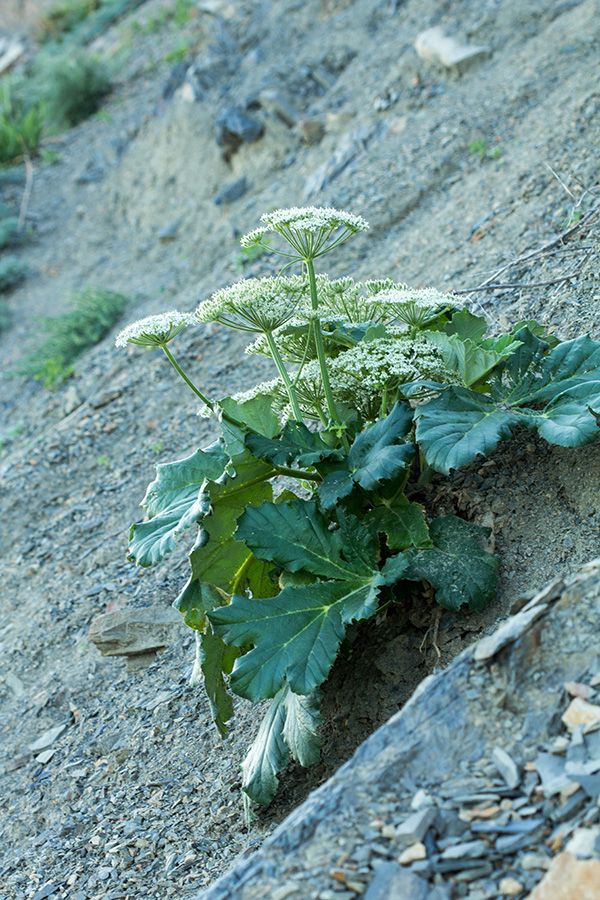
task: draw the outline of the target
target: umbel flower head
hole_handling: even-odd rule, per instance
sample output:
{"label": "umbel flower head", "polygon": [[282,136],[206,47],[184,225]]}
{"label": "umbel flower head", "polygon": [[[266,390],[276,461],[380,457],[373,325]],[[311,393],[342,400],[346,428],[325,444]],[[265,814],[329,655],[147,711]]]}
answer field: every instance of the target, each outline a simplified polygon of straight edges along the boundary
{"label": "umbel flower head", "polygon": [[413,289],[405,285],[395,285],[393,289],[379,291],[373,294],[371,301],[379,311],[382,307],[395,319],[409,326],[420,328],[432,322],[442,314],[455,308],[456,304],[455,298],[450,294],[444,294],[432,288]]}
{"label": "umbel flower head", "polygon": [[244,280],[224,289],[218,291],[209,299],[200,304],[195,315],[198,322],[217,322],[240,330],[259,333],[271,333],[289,321],[303,303],[308,293],[308,283],[300,276],[258,279],[254,278]]}
{"label": "umbel flower head", "polygon": [[340,355],[330,363],[330,380],[336,399],[355,404],[367,419],[377,417],[384,392],[394,394],[403,383],[421,378],[431,379],[438,382],[446,382],[451,378],[438,350],[420,336],[413,339],[400,335],[396,338],[383,338],[368,342],[364,341]]}
{"label": "umbel flower head", "polygon": [[188,326],[197,322],[193,313],[174,311],[149,316],[134,322],[124,328],[117,336],[115,341],[116,347],[126,347],[128,343],[152,348],[163,347]]}
{"label": "umbel flower head", "polygon": [[280,234],[294,250],[295,254],[281,253],[294,258],[314,259],[342,243],[353,234],[368,230],[369,224],[360,216],[331,208],[305,207],[276,210],[262,215],[261,219],[264,225],[241,238],[241,246],[247,248],[262,244],[263,237],[268,231]]}

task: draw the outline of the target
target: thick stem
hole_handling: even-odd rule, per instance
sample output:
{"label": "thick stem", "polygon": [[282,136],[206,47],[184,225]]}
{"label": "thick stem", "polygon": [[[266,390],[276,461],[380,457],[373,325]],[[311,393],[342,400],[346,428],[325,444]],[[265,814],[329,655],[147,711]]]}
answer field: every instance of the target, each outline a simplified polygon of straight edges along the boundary
{"label": "thick stem", "polygon": [[[320,319],[318,316],[313,320],[315,332],[315,343],[328,412],[330,419],[333,424],[341,427],[341,423],[339,418],[330,384],[326,361],[324,345],[321,327]],[[308,273],[312,308],[314,311],[318,310],[318,297],[314,264],[312,259],[305,259]],[[348,450],[349,446],[345,435],[341,432],[340,436],[344,448]]]}
{"label": "thick stem", "polygon": [[272,332],[266,332],[265,334],[272,357],[275,363],[286,388],[294,416],[297,421],[303,422],[302,414],[299,405],[296,392],[284,364],[278,349],[274,338]]}

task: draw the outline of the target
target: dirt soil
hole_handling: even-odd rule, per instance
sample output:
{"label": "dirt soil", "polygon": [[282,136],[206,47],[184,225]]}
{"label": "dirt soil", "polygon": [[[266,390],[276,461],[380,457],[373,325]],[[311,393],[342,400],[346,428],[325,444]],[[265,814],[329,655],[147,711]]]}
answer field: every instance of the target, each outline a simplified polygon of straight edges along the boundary
{"label": "dirt soil", "polygon": [[[184,630],[145,672],[127,673],[123,659],[102,658],[86,638],[93,618],[111,608],[170,604],[186,580],[186,544],[154,570],[140,570],[125,561],[128,530],[156,463],[182,456],[212,440],[212,423],[197,416],[197,402],[158,354],[116,350],[113,333],[76,363],[74,377],[53,393],[37,382],[9,376],[40,339],[40,317],[67,311],[71,292],[92,283],[133,297],[126,321],[166,309],[191,309],[215,289],[241,277],[274,271],[267,257],[243,263],[236,240],[270,207],[333,205],[365,216],[372,228],[329,257],[330,276],[383,277],[455,291],[496,330],[524,317],[535,317],[564,340],[586,332],[598,339],[600,104],[597,75],[600,23],[595,0],[515,2],[511,0],[354,0],[199,0],[185,21],[171,15],[175,3],[150,0],[98,38],[94,48],[115,65],[117,86],[98,116],[45,143],[59,154],[55,164],[36,162],[26,222],[32,233],[19,252],[31,274],[8,298],[13,325],[0,335],[0,660],[0,900],[160,898],[197,892],[251,848],[348,757],[362,740],[401,706],[422,678],[496,623],[524,593],[600,554],[600,443],[578,451],[548,446],[525,432],[470,469],[433,481],[426,499],[432,513],[451,511],[492,525],[502,570],[498,600],[480,616],[444,613],[436,631],[432,608],[417,600],[362,628],[352,656],[337,663],[325,693],[322,764],[310,770],[289,766],[274,804],[245,823],[238,769],[260,718],[248,703],[238,702],[229,740],[219,742],[201,691],[187,686],[193,659],[193,634]],[[178,356],[207,394],[230,394],[270,375],[269,365],[243,354],[243,339],[215,329],[187,331],[177,342]],[[418,34],[434,25],[490,51],[461,74],[420,58],[413,47]],[[264,126],[264,135],[225,159],[217,141],[217,115],[230,106],[242,106]],[[19,210],[25,189],[23,172],[0,171],[1,200]],[[29,747],[47,728],[67,724],[45,763]],[[263,92],[273,89],[294,107],[298,122],[284,121]],[[232,202],[214,203],[221,190],[245,176],[248,191]],[[27,25],[11,7],[11,34],[27,34]],[[185,66],[165,59],[184,45]],[[489,279],[503,288],[473,290]]]}

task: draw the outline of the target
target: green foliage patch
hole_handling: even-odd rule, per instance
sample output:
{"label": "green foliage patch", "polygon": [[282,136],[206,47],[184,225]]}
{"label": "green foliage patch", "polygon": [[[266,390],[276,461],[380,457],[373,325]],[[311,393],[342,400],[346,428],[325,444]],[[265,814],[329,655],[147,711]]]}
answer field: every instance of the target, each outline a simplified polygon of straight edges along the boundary
{"label": "green foliage patch", "polygon": [[112,91],[112,81],[108,66],[96,55],[82,49],[71,49],[63,53],[50,55],[40,59],[35,77],[40,85],[48,114],[53,120],[72,126],[77,124],[98,111],[103,100]]}
{"label": "green foliage patch", "polygon": [[31,105],[27,105],[12,96],[6,81],[0,101],[0,165],[18,162],[26,156],[34,156],[38,149],[42,134],[44,121],[43,105],[39,103]]}
{"label": "green foliage patch", "polygon": [[73,295],[74,307],[72,311],[61,316],[45,318],[41,330],[46,337],[36,351],[29,356],[19,369],[17,374],[32,377],[42,381],[46,387],[55,388],[73,373],[73,363],[88,349],[96,345],[117,322],[129,302],[128,298],[115,292],[100,288],[89,286]]}
{"label": "green foliage patch", "polygon": [[[315,261],[368,226],[360,217],[330,209],[305,208],[270,212],[263,217],[263,226],[242,239],[242,246],[281,253],[287,265],[299,264],[300,274],[242,281],[215,294],[193,313],[173,311],[132,323],[117,337],[117,345],[159,346],[222,430],[214,444],[178,461],[160,464],[143,502],[147,520],[130,528],[129,559],[144,567],[159,563],[186,531],[193,531],[189,579],[174,604],[197,635],[197,656],[192,683],[203,682],[219,733],[224,737],[233,712],[232,693],[255,702],[272,701],[243,766],[243,790],[250,799],[268,804],[276,793],[278,773],[291,756],[302,765],[314,764],[319,755],[320,692],[351,626],[369,619],[425,584],[442,608],[480,610],[496,596],[499,560],[481,546],[489,530],[449,514],[431,519],[415,498],[432,470],[446,474],[490,453],[518,427],[534,430],[551,443],[575,447],[597,440],[600,414],[600,345],[587,337],[561,343],[534,322],[518,323],[508,334],[488,336],[486,320],[460,307],[454,296],[384,280],[360,284],[347,277],[333,281],[315,272]],[[209,399],[181,368],[168,346],[184,327],[212,322],[258,335],[247,351],[270,356],[279,377],[232,397]]]}

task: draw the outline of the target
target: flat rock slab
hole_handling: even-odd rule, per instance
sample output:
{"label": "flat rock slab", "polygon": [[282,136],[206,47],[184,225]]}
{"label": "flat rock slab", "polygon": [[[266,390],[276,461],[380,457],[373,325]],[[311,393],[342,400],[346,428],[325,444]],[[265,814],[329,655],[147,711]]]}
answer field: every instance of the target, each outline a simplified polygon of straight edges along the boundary
{"label": "flat rock slab", "polygon": [[103,656],[138,656],[150,654],[157,650],[167,647],[177,638],[178,634],[185,633],[186,627],[183,623],[183,617],[171,607],[157,605],[152,607],[119,609],[98,616],[92,621],[88,637]]}
{"label": "flat rock slab", "polygon": [[474,64],[486,58],[491,52],[491,48],[487,46],[477,46],[458,39],[447,34],[439,27],[434,27],[420,33],[415,42],[415,48],[420,57],[428,61],[440,64],[445,68],[461,73]]}
{"label": "flat rock slab", "polygon": [[[503,639],[494,646],[485,638],[486,653],[477,653],[477,644],[461,653],[447,670],[424,680],[404,708],[360,746],[352,759],[283,822],[254,855],[240,862],[203,893],[196,900],[259,900],[283,884],[295,883],[298,898],[342,896],[338,861],[363,853],[367,844],[377,849],[383,840],[375,832],[408,821],[411,814],[409,797],[419,788],[441,798],[451,797],[462,802],[488,801],[508,789],[503,776],[482,773],[482,760],[487,760],[492,773],[496,768],[501,747],[519,768],[531,769],[539,747],[556,740],[555,724],[566,707],[564,683],[596,671],[598,650],[595,627],[600,596],[600,560],[595,560],[552,592],[544,588],[535,599],[536,616],[527,620],[518,617],[519,628],[503,628]],[[558,859],[543,880],[551,887],[538,886],[529,900],[567,900],[558,887],[560,874],[566,866],[581,889],[578,900],[598,899],[600,860]],[[365,878],[364,897],[378,897],[387,884],[387,896],[397,896],[390,885],[416,875],[416,870],[401,876],[396,864],[384,865],[382,859]],[[433,886],[430,859],[413,864],[422,867],[412,885],[428,900],[448,889],[444,885]],[[435,870],[450,881],[457,867],[493,869],[484,859],[438,860]],[[497,838],[494,852],[506,855],[538,842],[534,836],[515,834]],[[393,828],[385,829],[388,854],[398,860],[403,851],[402,828],[396,841]],[[594,884],[596,893],[587,894],[588,884]],[[494,699],[500,690],[503,699],[501,705]],[[354,875],[348,871],[346,885]]]}

